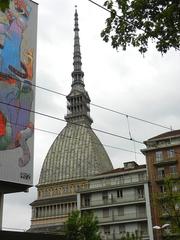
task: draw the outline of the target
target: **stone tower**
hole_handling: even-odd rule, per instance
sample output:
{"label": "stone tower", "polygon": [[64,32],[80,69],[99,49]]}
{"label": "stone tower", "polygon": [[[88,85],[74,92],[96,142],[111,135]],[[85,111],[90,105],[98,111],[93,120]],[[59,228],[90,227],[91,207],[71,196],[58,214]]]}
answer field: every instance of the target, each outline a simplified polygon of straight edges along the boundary
{"label": "stone tower", "polygon": [[74,52],[73,63],[74,69],[72,73],[72,79],[71,90],[67,98],[67,114],[65,117],[67,124],[57,137],[50,148],[42,166],[39,182],[37,186],[38,194],[38,199],[32,203],[32,218],[31,231],[55,232],[60,230],[70,213],[77,208],[77,197],[76,192],[81,189],[88,189],[88,182],[87,177],[93,176],[113,169],[112,164],[103,146],[91,128],[92,120],[90,116],[90,99],[88,93],[85,89],[84,79],[83,81],[84,73],[81,68],[82,67],[80,47],[79,37],[78,14],[76,9],[75,11],[74,42]]}

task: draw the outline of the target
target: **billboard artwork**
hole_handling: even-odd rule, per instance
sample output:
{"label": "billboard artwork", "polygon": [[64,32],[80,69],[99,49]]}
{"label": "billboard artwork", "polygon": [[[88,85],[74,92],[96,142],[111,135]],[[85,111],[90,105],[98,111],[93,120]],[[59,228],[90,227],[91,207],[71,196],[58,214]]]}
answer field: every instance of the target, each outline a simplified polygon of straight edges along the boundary
{"label": "billboard artwork", "polygon": [[36,47],[37,25],[37,5],[35,2],[28,0],[9,0],[0,2],[0,180],[10,182],[32,185],[33,163],[34,117],[32,111],[34,108],[34,87],[35,81]]}

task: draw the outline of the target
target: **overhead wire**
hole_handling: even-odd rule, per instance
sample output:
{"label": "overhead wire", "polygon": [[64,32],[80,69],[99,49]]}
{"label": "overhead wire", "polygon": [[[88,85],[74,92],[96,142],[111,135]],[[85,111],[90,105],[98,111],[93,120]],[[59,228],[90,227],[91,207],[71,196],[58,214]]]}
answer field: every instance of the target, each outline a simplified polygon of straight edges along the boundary
{"label": "overhead wire", "polygon": [[[90,0],[87,0],[92,3],[98,7],[110,13],[115,15],[116,17],[120,18],[122,17],[118,15],[115,10],[113,11],[110,10],[101,5],[94,1]],[[127,23],[131,24],[131,21],[130,23],[127,19],[126,22]],[[144,29],[140,29],[144,32],[146,31]]]}
{"label": "overhead wire", "polygon": [[[128,115],[126,116],[128,129],[130,139],[133,139],[130,127],[129,116]],[[135,161],[137,161],[136,154],[136,147],[135,142],[133,142],[134,152]]]}
{"label": "overhead wire", "polygon": [[[156,126],[166,129],[170,130],[171,131],[173,130],[172,127],[168,127],[164,125],[160,124],[147,120],[137,117],[136,117],[132,115],[115,110],[112,109],[104,106],[99,105],[94,103],[90,103],[90,105],[91,105],[98,108],[115,113],[119,115],[121,115],[125,117],[127,117],[140,121]],[[40,89],[46,91],[62,96],[66,97],[66,95],[58,91],[52,90],[48,88],[43,87],[35,84],[31,83],[32,86]],[[17,81],[23,82],[23,80],[18,80],[17,78]]]}
{"label": "overhead wire", "polygon": [[[30,112],[34,114],[37,114],[41,116],[49,118],[60,121],[65,122],[67,121],[65,120],[60,118],[47,114],[33,110],[28,109],[23,107],[12,105],[14,104],[11,104],[0,101],[0,103],[5,105],[13,107],[19,109]],[[124,139],[130,141],[134,141],[140,144],[143,144],[144,146],[144,143],[140,141],[123,136],[113,133],[103,130],[102,130],[95,128],[91,128],[93,130],[97,132],[103,133],[109,135],[119,138]],[[86,128],[89,128],[88,126],[73,122],[70,122],[71,124],[79,126]]]}
{"label": "overhead wire", "polygon": [[[102,9],[110,13],[111,13],[111,10],[108,9],[94,1],[90,0],[87,0],[90,2]],[[118,14],[117,16],[119,17]]]}
{"label": "overhead wire", "polygon": [[136,117],[132,115],[126,114],[128,113],[123,113],[109,108],[105,107],[92,103],[90,104],[92,105],[99,108],[112,112],[117,114],[122,115],[126,117],[127,117],[140,121],[153,125],[166,129],[173,131],[171,130],[173,130],[172,127],[167,127],[167,126],[152,122],[153,121],[149,121],[141,118]]}
{"label": "overhead wire", "polygon": [[[139,154],[142,155],[142,154],[141,152],[137,152],[136,150],[136,152],[132,150],[127,149],[114,146],[106,144],[104,144],[102,143],[103,146],[109,148],[115,149],[128,152],[131,153]],[[37,128],[35,127],[34,129],[39,131],[51,134],[58,136],[60,134],[58,133],[47,130],[39,128]],[[78,141],[78,138],[76,137],[62,135],[65,137],[70,138],[76,138]],[[94,143],[97,144],[99,143]]]}
{"label": "overhead wire", "polygon": [[[127,149],[114,146],[106,144],[101,143],[104,147],[109,148],[115,149],[131,153],[139,154],[142,155],[142,153],[140,152],[135,152],[132,150]],[[59,133],[43,129],[35,127],[34,126],[34,130],[35,130],[46,133],[51,134],[58,136],[59,134]],[[67,138],[75,139],[77,140],[80,138],[65,135],[65,134],[60,135]],[[9,122],[15,126],[18,126],[27,127],[25,126],[24,125],[11,122]],[[100,142],[99,144],[94,142],[94,144],[100,145]]]}
{"label": "overhead wire", "polygon": [[[173,130],[172,127],[169,127],[159,124],[140,118],[118,111],[96,104],[92,103],[89,104],[93,106],[99,108],[124,116],[128,119],[128,117],[140,121],[157,126],[163,128],[170,130]],[[121,138],[127,140],[133,141],[134,143],[136,142],[140,144],[144,144],[143,142],[133,139],[132,140],[131,133],[130,134],[130,138],[125,137],[117,134],[111,133],[107,131],[101,130],[96,128],[92,128],[94,131],[102,133],[111,135],[112,136]],[[67,122],[63,119],[59,118],[43,113],[19,107],[17,108],[21,108],[23,110],[29,111],[35,114],[39,114],[39,115],[57,120],[65,122]],[[49,89],[50,88],[43,87],[36,84],[31,83],[32,86],[40,89],[46,91],[59,95],[66,97],[66,95],[57,91]],[[87,0],[90,2],[104,10],[111,13],[112,11],[108,9],[94,1],[90,0]],[[49,133],[54,134],[58,134],[47,130],[37,129],[38,130]],[[1,102],[2,104],[6,104],[15,107],[17,107],[17,106],[5,103]],[[76,125],[85,126],[76,123],[72,123]],[[17,79],[19,81],[23,81],[18,79]],[[131,152],[135,152],[137,151],[133,151]],[[119,17],[117,14],[116,15]],[[112,147],[115,148],[117,147]]]}
{"label": "overhead wire", "polygon": [[[32,110],[27,109],[22,107],[17,106],[7,103],[3,103],[5,102],[0,101],[0,103],[6,105],[20,109],[36,114],[47,117],[64,122],[66,122],[66,120],[56,117],[43,113]],[[92,130],[106,134],[108,134],[115,137],[121,138],[126,140],[133,141],[135,143],[143,144],[144,146],[144,142],[139,141],[132,138],[128,138],[117,134],[112,133],[102,130],[94,128],[91,128]],[[137,150],[130,150],[118,147],[110,146],[112,145],[103,144],[103,146],[108,147],[125,151],[137,154],[143,154],[140,152],[135,151]],[[51,131],[38,128],[35,128],[35,130],[37,130],[48,133],[56,135],[59,135],[59,133],[56,133]],[[87,128],[89,128],[89,127],[84,125],[72,122],[70,122],[71,124]],[[176,154],[179,155],[180,155],[180,152],[175,151]],[[20,125],[16,123],[15,123],[11,123],[13,124]],[[70,137],[69,135],[68,137]]]}

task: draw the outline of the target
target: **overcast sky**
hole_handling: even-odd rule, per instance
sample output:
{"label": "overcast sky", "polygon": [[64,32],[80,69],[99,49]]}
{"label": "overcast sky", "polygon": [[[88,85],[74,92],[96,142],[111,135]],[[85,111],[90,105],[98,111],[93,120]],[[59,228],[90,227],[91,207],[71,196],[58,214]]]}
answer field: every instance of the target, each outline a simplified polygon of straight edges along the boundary
{"label": "overcast sky", "polygon": [[[135,49],[130,48],[125,52],[121,50],[117,51],[113,49],[110,45],[102,41],[100,37],[100,33],[104,26],[105,20],[109,14],[86,0],[36,0],[39,3],[37,47],[37,85],[66,94],[70,92],[71,80],[71,73],[73,69],[73,47],[74,7],[77,3],[78,7],[80,34],[80,39],[82,58],[82,69],[85,74],[84,80],[86,89],[90,96],[92,103],[100,105],[117,111],[176,129],[180,129],[180,113],[179,109],[180,97],[179,91],[180,89],[180,52],[170,51],[164,56],[157,52],[152,44],[144,57]],[[5,197],[4,207],[3,228],[9,228],[27,229],[30,227],[31,209],[28,205],[37,198],[35,186],[27,193],[10,194]],[[123,116],[91,106],[91,116],[94,121],[92,127],[130,138],[127,118]],[[36,92],[36,111],[42,112],[63,119],[66,112],[66,101],[65,97],[37,89]],[[38,183],[40,171],[45,157],[56,136],[56,135],[35,131],[35,139],[34,186]],[[132,138],[142,141],[169,130],[128,118]],[[140,164],[146,163],[143,155],[110,148],[106,148],[114,167],[119,167],[123,166],[123,162],[135,160]],[[113,137],[101,133],[96,133],[103,144],[131,150],[135,150],[140,153],[139,149],[145,148],[143,144],[133,144],[133,142]],[[36,128],[39,128],[59,133],[65,125],[65,122],[54,120],[36,115]],[[105,0],[97,0],[98,4],[102,4]]]}

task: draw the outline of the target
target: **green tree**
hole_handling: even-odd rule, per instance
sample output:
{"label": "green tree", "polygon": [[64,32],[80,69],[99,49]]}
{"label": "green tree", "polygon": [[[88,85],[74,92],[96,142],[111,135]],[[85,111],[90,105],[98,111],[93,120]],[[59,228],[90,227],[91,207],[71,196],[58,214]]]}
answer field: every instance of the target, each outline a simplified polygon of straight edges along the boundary
{"label": "green tree", "polygon": [[125,236],[121,237],[120,240],[142,240],[142,234],[138,231],[134,231],[136,232],[131,232],[133,233],[126,232]]}
{"label": "green tree", "polygon": [[138,48],[141,53],[145,53],[148,49],[148,44],[150,39],[154,42],[157,50],[162,53],[166,53],[171,47],[176,50],[180,50],[180,0],[113,0],[108,0],[104,2],[104,5],[110,13],[110,17],[106,19],[106,24],[105,29],[101,32],[101,36],[105,42],[110,41],[113,48],[117,49],[121,46],[124,51],[129,46],[133,46]]}
{"label": "green tree", "polygon": [[162,224],[166,223],[170,223],[170,232],[174,234],[180,234],[180,176],[176,178],[168,177],[166,177],[164,181],[164,186],[165,192],[162,194],[156,196],[155,199],[158,207],[159,205],[160,213],[160,214],[162,218]]}
{"label": "green tree", "polygon": [[65,238],[68,240],[100,240],[100,236],[99,231],[97,218],[91,213],[86,213],[86,212],[82,214],[81,215],[79,211],[74,211],[69,217],[66,223],[65,224]]}
{"label": "green tree", "polygon": [[0,3],[0,7],[1,11],[5,12],[5,10],[9,8],[9,6],[10,0],[1,0]]}

